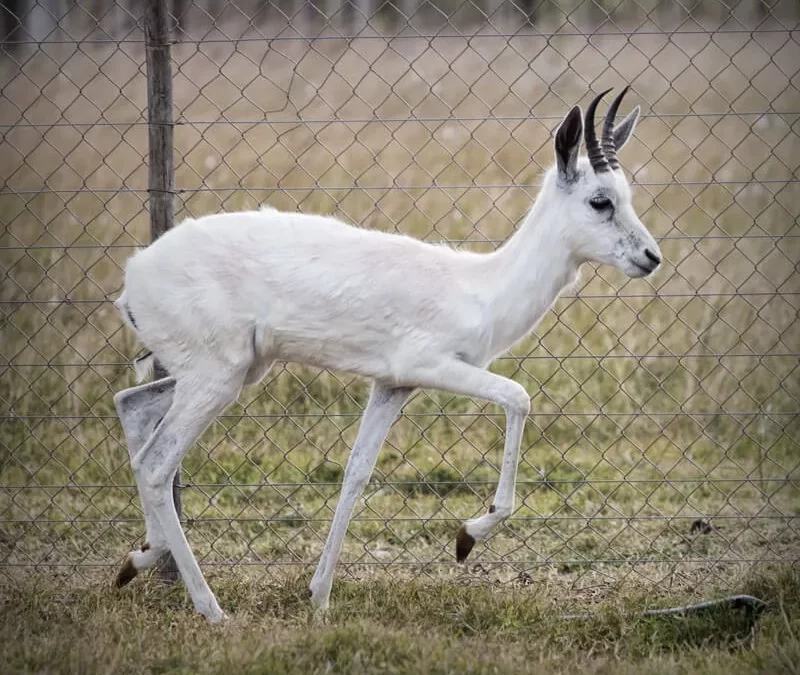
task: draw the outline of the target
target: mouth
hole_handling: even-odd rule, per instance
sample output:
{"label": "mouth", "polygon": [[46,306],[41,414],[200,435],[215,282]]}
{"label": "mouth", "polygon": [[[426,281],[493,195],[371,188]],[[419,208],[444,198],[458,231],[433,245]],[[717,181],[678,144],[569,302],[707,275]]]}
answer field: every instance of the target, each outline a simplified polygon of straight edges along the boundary
{"label": "mouth", "polygon": [[635,278],[641,278],[650,275],[658,266],[658,264],[644,265],[632,259],[627,260],[632,265],[631,269],[628,273],[628,276]]}

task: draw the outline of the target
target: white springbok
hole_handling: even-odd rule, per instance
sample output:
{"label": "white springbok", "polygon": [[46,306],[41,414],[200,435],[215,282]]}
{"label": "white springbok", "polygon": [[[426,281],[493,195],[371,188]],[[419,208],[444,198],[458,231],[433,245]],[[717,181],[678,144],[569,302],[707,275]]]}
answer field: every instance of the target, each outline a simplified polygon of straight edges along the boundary
{"label": "white springbok", "polygon": [[[146,521],[147,543],[128,555],[115,583],[122,586],[170,550],[197,610],[214,623],[225,618],[191,551],[172,502],[171,482],[184,455],[207,426],[239,396],[243,386],[259,382],[277,359],[359,374],[372,379],[371,393],[346,470],[331,530],[310,586],[312,604],[318,614],[328,607],[335,565],[355,506],[369,480],[384,438],[409,395],[417,388],[431,388],[491,401],[503,407],[506,414],[505,446],[497,491],[487,514],[463,524],[455,540],[458,562],[512,513],[519,451],[531,399],[522,385],[486,370],[491,361],[529,333],[586,261],[612,265],[631,277],[646,277],[661,263],[660,249],[633,210],[629,186],[615,154],[629,140],[639,115],[638,107],[615,128],[614,119],[625,89],[611,104],[598,142],[593,119],[601,94],[588,106],[585,123],[577,105],[566,115],[555,136],[556,166],[547,172],[539,196],[518,232],[503,246],[489,254],[458,251],[399,235],[357,228],[330,217],[266,210],[213,215],[185,221],[127,261],[124,291],[116,303],[124,319],[151,353],[142,366],[157,358],[171,376],[118,393],[114,400],[122,423]],[[583,134],[589,157],[578,157]]]}

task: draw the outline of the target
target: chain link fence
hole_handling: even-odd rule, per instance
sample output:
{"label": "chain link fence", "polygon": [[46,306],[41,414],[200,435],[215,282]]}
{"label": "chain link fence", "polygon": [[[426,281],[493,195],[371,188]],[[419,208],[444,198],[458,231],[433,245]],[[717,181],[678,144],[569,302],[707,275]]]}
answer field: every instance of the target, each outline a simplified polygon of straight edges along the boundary
{"label": "chain link fence", "polygon": [[[795,1],[474,0],[308,0],[172,1],[176,219],[267,204],[283,209],[330,213],[350,222],[485,253],[500,245],[522,220],[552,159],[552,133],[569,107],[610,86],[633,85],[626,105],[643,104],[643,119],[621,159],[634,184],[635,208],[661,245],[666,265],[651,279],[629,281],[613,269],[588,267],[532,336],[491,367],[526,386],[533,400],[519,472],[516,513],[464,568],[454,564],[453,547],[458,521],[484,512],[493,494],[502,447],[502,411],[482,402],[422,390],[394,425],[344,545],[343,573],[396,575],[491,579],[590,597],[621,584],[701,594],[714,585],[730,589],[754,566],[798,561],[797,513],[800,506],[800,226],[800,8]],[[71,578],[106,576],[144,535],[144,523],[111,395],[133,383],[130,362],[138,348],[113,307],[126,257],[149,241],[145,46],[140,3],[130,0],[0,1],[0,221],[2,225],[2,362],[0,366],[0,566],[6,577],[45,569]],[[275,576],[313,567],[335,510],[344,466],[369,389],[355,377],[288,364],[274,369],[213,424],[185,460],[182,493],[187,534],[200,562],[209,567],[262,567]]]}

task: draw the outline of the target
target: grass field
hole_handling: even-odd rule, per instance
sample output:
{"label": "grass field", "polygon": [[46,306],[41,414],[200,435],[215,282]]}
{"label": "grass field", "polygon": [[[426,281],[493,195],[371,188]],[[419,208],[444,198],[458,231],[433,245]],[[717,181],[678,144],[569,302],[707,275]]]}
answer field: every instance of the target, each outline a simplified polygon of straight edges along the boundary
{"label": "grass field", "polygon": [[594,608],[591,616],[566,619],[560,604],[545,602],[529,589],[494,588],[490,585],[462,586],[376,581],[340,584],[334,591],[334,608],[327,626],[311,623],[304,582],[297,578],[277,585],[252,576],[212,580],[232,618],[221,626],[213,627],[188,611],[190,604],[183,590],[138,583],[118,594],[102,586],[77,591],[61,588],[45,577],[33,577],[4,590],[0,642],[4,647],[4,672],[87,673],[280,673],[310,675],[326,673],[507,674],[529,673],[700,674],[797,673],[800,656],[800,578],[797,567],[764,568],[744,581],[743,589],[770,603],[763,615],[725,608],[706,613],[680,616],[644,617],[640,611],[653,601],[642,594],[623,594]]}
{"label": "grass field", "polygon": [[[492,366],[527,387],[534,406],[524,438],[515,516],[462,569],[452,561],[457,521],[485,511],[493,495],[502,443],[503,416],[493,406],[432,392],[418,393],[395,424],[345,545],[335,620],[322,632],[306,632],[301,578],[311,572],[327,532],[368,385],[344,373],[322,373],[297,365],[278,366],[209,429],[184,463],[184,512],[189,540],[235,619],[216,634],[186,614],[182,591],[139,586],[116,597],[106,588],[122,556],[144,536],[139,506],[111,397],[133,381],[129,361],[138,350],[110,303],[121,285],[121,266],[134,247],[148,240],[144,57],[141,44],[49,44],[0,62],[0,179],[2,354],[0,369],[0,564],[7,621],[2,634],[20,670],[133,668],[129,650],[142,649],[153,671],[212,671],[215,664],[276,663],[297,657],[309,672],[366,670],[382,659],[412,673],[457,670],[520,672],[521,666],[566,671],[587,660],[597,672],[636,672],[650,652],[663,672],[763,670],[796,664],[797,572],[766,570],[797,559],[800,311],[800,242],[798,36],[775,24],[761,32],[659,34],[643,23],[627,34],[582,37],[482,29],[477,35],[380,39],[378,30],[353,40],[260,40],[188,42],[174,46],[177,217],[270,204],[280,208],[334,213],[351,222],[486,252],[510,235],[529,207],[542,172],[552,162],[551,133],[568,106],[604,88],[630,82],[645,115],[622,159],[635,184],[635,208],[661,244],[667,264],[652,280],[629,282],[614,270],[590,268],[530,338]],[[643,603],[668,604],[759,587],[777,603],[782,583],[794,599],[744,637],[714,637],[709,624],[675,637],[673,624],[622,620]],[[575,633],[549,616],[553,606],[600,606],[604,617]],[[198,645],[196,661],[181,661],[168,641]],[[97,637],[96,650],[81,649],[89,635]],[[409,600],[430,593],[430,607]],[[30,625],[31,642],[18,637]]]}

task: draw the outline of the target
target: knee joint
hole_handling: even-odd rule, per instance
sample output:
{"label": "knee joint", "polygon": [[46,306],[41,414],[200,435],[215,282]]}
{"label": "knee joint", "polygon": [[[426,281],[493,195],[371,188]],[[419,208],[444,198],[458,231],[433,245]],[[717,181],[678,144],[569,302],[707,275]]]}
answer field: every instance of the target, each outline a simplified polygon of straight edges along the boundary
{"label": "knee joint", "polygon": [[527,391],[520,385],[516,385],[513,390],[513,394],[510,398],[507,405],[507,410],[525,417],[529,414],[531,407],[530,398]]}
{"label": "knee joint", "polygon": [[358,494],[364,490],[369,482],[370,474],[365,472],[357,472],[359,473],[354,473],[349,476],[345,475],[345,479],[344,483],[345,487],[349,486],[349,489]]}
{"label": "knee joint", "polygon": [[500,520],[504,520],[511,516],[511,508],[500,506],[492,505],[489,510],[489,514],[493,514]]}
{"label": "knee joint", "polygon": [[113,397],[114,406],[117,411],[119,415],[124,415],[126,409],[126,405],[132,395],[133,389],[126,389],[116,393]]}
{"label": "knee joint", "polygon": [[157,381],[122,390],[116,393],[113,398],[115,406],[118,412],[122,413],[128,409],[162,408],[166,411],[171,403],[177,381],[171,376]]}
{"label": "knee joint", "polygon": [[140,490],[144,493],[149,504],[158,505],[171,501],[171,479],[163,475],[159,472],[153,472],[148,470],[140,465],[134,469]]}

